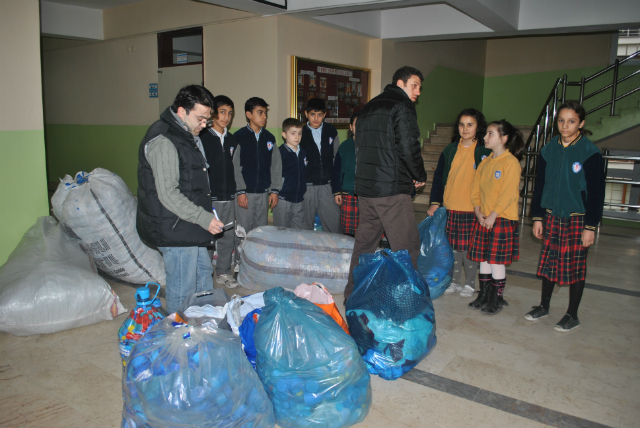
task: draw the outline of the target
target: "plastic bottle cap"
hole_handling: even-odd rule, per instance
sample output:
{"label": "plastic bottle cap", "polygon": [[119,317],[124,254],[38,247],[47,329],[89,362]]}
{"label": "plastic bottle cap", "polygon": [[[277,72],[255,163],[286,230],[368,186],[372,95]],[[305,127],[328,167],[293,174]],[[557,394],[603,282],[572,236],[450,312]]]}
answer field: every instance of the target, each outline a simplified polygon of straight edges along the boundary
{"label": "plastic bottle cap", "polygon": [[137,289],[136,294],[136,301],[139,303],[145,304],[149,303],[150,297],[150,290],[145,287],[141,287]]}

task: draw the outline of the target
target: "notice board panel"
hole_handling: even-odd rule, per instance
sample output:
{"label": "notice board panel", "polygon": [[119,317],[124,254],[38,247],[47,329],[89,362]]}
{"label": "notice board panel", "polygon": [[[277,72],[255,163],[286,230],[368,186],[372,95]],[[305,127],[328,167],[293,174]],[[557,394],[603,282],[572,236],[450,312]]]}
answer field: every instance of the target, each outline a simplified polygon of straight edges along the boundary
{"label": "notice board panel", "polygon": [[348,128],[350,116],[361,109],[370,99],[371,70],[367,69],[292,56],[292,85],[291,116],[306,122],[304,111],[307,101],[312,98],[320,98],[324,100],[327,106],[326,122],[334,124],[338,128]]}

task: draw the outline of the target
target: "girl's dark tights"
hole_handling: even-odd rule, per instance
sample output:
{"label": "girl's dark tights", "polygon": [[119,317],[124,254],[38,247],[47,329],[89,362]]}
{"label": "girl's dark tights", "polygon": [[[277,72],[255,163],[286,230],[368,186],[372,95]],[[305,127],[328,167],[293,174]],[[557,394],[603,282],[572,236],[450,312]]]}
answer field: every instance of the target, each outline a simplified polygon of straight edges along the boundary
{"label": "girl's dark tights", "polygon": [[[585,285],[585,281],[581,280],[570,285],[570,297],[569,306],[567,312],[570,315],[574,318],[577,318],[578,306],[579,308]],[[555,286],[555,282],[549,280],[543,277],[542,288],[541,304],[547,311],[549,308],[550,302],[553,290]]]}

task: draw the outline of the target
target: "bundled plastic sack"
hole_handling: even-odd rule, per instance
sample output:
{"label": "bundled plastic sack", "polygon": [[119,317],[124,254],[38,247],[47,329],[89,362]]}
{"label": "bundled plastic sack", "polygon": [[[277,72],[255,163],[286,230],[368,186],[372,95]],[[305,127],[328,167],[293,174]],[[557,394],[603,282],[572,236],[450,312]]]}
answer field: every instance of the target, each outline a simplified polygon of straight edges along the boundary
{"label": "bundled plastic sack", "polygon": [[254,332],[254,339],[257,352],[256,369],[273,404],[278,425],[283,428],[304,427],[347,427],[362,421],[368,413],[371,402],[370,376],[354,342],[331,317],[314,304],[280,288],[275,288],[264,293],[265,304]]}
{"label": "bundled plastic sack", "polygon": [[7,261],[0,269],[0,330],[19,336],[51,333],[92,324],[105,320],[110,320],[125,311],[118,297],[111,289],[108,283],[98,275],[90,259],[78,246],[76,242],[64,234],[58,222],[52,217],[40,217],[35,224],[26,233]]}
{"label": "bundled plastic sack", "polygon": [[445,231],[447,218],[446,209],[442,207],[437,209],[432,217],[427,217],[419,224],[418,228],[421,242],[420,251],[417,261],[418,271],[423,277],[429,286],[430,296],[433,301],[441,296],[451,283],[454,263],[454,256]]}
{"label": "bundled plastic sack", "polygon": [[354,239],[345,235],[283,228],[272,226],[261,226],[250,231],[244,240],[240,254],[240,269],[237,282],[247,289],[262,291],[277,287],[294,289],[300,283],[322,282],[332,294],[343,294],[348,278],[350,261],[354,243]]}
{"label": "bundled plastic sack", "polygon": [[323,284],[319,283],[310,284],[299,284],[294,291],[294,294],[299,297],[307,300],[313,303],[322,309],[336,321],[348,335],[349,333],[347,325],[339,311],[332,296]]}
{"label": "bundled plastic sack", "polygon": [[105,169],[98,168],[88,174],[81,172],[77,174],[75,180],[68,175],[62,180],[51,200],[54,214],[71,237],[79,239],[80,247],[93,258],[94,262],[99,269],[114,278],[118,278],[134,284],[145,284],[150,281],[165,284],[166,280],[162,255],[156,250],[149,247],[140,240],[136,228],[136,216],[137,202],[127,186],[119,176]]}
{"label": "bundled plastic sack", "polygon": [[186,325],[179,316],[173,315],[155,326],[144,335],[133,348],[128,360],[123,380],[123,397],[124,401],[122,426],[128,428],[186,428],[217,427],[222,428],[237,427],[270,428],[275,426],[273,408],[257,375],[242,352],[239,338],[230,332],[214,328]]}
{"label": "bundled plastic sack", "polygon": [[414,268],[407,250],[392,253],[386,250],[373,254],[360,255],[359,264],[354,271],[354,290],[346,304],[346,314],[350,332],[356,343],[370,373],[376,374],[387,380],[395,380],[416,366],[433,348],[436,344],[434,311],[427,284]]}

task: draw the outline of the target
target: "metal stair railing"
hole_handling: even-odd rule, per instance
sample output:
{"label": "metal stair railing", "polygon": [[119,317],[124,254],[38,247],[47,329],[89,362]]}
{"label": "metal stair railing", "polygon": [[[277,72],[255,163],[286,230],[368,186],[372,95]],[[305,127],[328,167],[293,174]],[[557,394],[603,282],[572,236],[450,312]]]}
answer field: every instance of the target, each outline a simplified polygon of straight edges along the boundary
{"label": "metal stair railing", "polygon": [[[570,86],[580,87],[580,95],[577,101],[581,104],[586,100],[607,90],[612,89],[612,94],[610,100],[586,112],[587,116],[605,107],[610,105],[610,116],[614,116],[616,102],[640,90],[639,86],[619,96],[617,94],[618,84],[640,73],[640,69],[618,80],[619,66],[636,57],[640,57],[640,50],[621,60],[616,59],[613,64],[589,77],[582,77],[580,81],[569,82],[566,74],[561,78],[556,79],[551,91],[535,123],[534,128],[525,144],[525,165],[522,172],[524,183],[519,195],[522,199],[521,217],[523,221],[526,214],[527,201],[533,197],[533,187],[535,182],[537,167],[537,159],[541,150],[553,137],[556,132],[556,124],[557,108],[566,101],[566,89]],[[609,71],[613,71],[613,78],[611,83],[585,96],[585,84],[601,76]]]}

